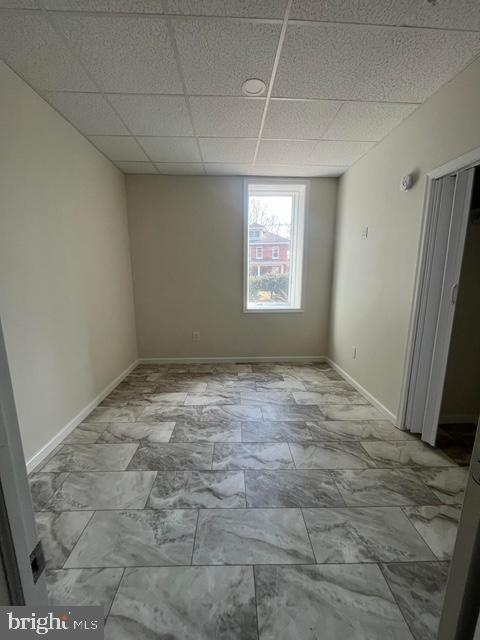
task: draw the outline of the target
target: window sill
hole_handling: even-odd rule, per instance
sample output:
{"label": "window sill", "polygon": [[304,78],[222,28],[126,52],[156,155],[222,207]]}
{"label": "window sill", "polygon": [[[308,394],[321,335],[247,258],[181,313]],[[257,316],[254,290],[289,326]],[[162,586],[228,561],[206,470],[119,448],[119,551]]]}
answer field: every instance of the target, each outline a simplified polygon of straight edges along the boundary
{"label": "window sill", "polygon": [[284,307],[286,308],[244,308],[243,311],[244,313],[263,314],[268,314],[275,313],[273,314],[284,313],[303,313],[305,309],[301,308],[290,308]]}

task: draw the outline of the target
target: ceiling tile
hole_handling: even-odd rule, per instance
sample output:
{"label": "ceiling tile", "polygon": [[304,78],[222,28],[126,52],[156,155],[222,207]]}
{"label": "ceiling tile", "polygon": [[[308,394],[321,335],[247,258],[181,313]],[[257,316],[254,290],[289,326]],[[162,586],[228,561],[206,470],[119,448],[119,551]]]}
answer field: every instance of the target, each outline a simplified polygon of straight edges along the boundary
{"label": "ceiling tile", "polygon": [[317,142],[313,140],[262,140],[260,145],[259,152],[257,156],[257,165],[266,164],[306,164],[309,160],[309,158]]}
{"label": "ceiling tile", "polygon": [[267,138],[298,139],[317,139],[321,137],[331,123],[342,103],[338,101],[314,101],[282,100],[274,99],[269,104],[263,135]]}
{"label": "ceiling tile", "polygon": [[334,166],[332,167],[321,165],[255,165],[252,173],[259,175],[285,177],[338,177],[349,167],[344,167]]}
{"label": "ceiling tile", "polygon": [[91,93],[77,93],[43,92],[42,96],[58,111],[69,121],[83,133],[87,134],[128,134],[128,131],[116,114],[112,108],[106,101],[101,94]]}
{"label": "ceiling tile", "polygon": [[0,0],[0,8],[28,9],[37,9],[38,5],[36,0]]}
{"label": "ceiling tile", "polygon": [[480,3],[476,0],[443,0],[437,1],[435,5],[427,0],[418,0],[415,2],[410,2],[407,16],[402,24],[417,26],[428,26],[437,28],[456,29],[480,30]]}
{"label": "ceiling tile", "polygon": [[258,135],[263,111],[265,103],[265,99],[254,99],[231,97],[192,97],[190,100],[193,120],[197,135],[202,136],[227,137],[254,137]]}
{"label": "ceiling tile", "polygon": [[224,138],[199,138],[199,141],[203,157],[205,162],[220,163],[224,162],[235,163],[248,163],[253,161],[256,144],[256,139]]}
{"label": "ceiling tile", "polygon": [[462,32],[416,29],[316,23],[311,25],[289,25],[274,86],[274,96],[410,102],[422,102],[445,82],[455,75],[480,49],[480,34]]}
{"label": "ceiling tile", "polygon": [[131,95],[109,95],[108,97],[112,104],[124,120],[131,132],[136,135],[181,136],[192,136],[193,132],[185,100],[183,96],[153,96]]}
{"label": "ceiling tile", "polygon": [[379,2],[340,0],[329,2],[320,2],[316,0],[294,0],[290,16],[292,19],[349,22],[374,24],[419,26],[452,29],[480,29],[480,3],[476,0],[439,0],[434,4],[428,0],[383,0]]}
{"label": "ceiling tile", "polygon": [[175,35],[188,92],[193,94],[216,95],[241,95],[241,85],[247,78],[259,78],[265,81],[268,85],[280,32],[280,25],[213,19],[195,19],[181,18],[173,20]]}
{"label": "ceiling tile", "polygon": [[395,25],[403,23],[412,0],[384,0],[378,1],[354,0],[335,0],[327,2],[315,0],[293,0],[290,19],[342,22]]}
{"label": "ceiling tile", "polygon": [[120,161],[116,161],[115,163],[117,167],[125,173],[130,174],[157,174],[158,172],[156,168],[153,163],[147,162],[138,162]]}
{"label": "ceiling tile", "polygon": [[148,161],[147,157],[133,137],[123,136],[89,136],[89,140],[101,151],[111,159],[115,161]]}
{"label": "ceiling tile", "polygon": [[139,137],[138,141],[152,161],[173,163],[178,162],[201,162],[201,159],[195,138],[170,137],[166,138],[162,137]]}
{"label": "ceiling tile", "polygon": [[348,166],[352,164],[368,151],[376,143],[368,142],[338,141],[319,141],[308,161],[309,164],[327,165],[334,166]]}
{"label": "ceiling tile", "polygon": [[167,13],[189,15],[224,16],[252,17],[263,18],[282,19],[286,8],[287,0],[181,0],[165,0],[165,8]]}
{"label": "ceiling tile", "polygon": [[207,175],[223,175],[227,176],[242,175],[250,175],[250,171],[252,170],[252,164],[222,163],[205,163],[205,168]]}
{"label": "ceiling tile", "polygon": [[382,139],[398,124],[418,107],[417,105],[389,103],[345,102],[322,138],[333,140],[377,141]]}
{"label": "ceiling tile", "polygon": [[33,87],[42,90],[59,90],[96,91],[95,87],[81,67],[43,16],[38,13],[10,13],[6,12],[1,15],[0,26],[0,57]]}
{"label": "ceiling tile", "polygon": [[163,10],[161,0],[42,0],[45,7],[51,10],[59,10],[113,12],[157,13],[162,14]]}
{"label": "ceiling tile", "polygon": [[66,12],[53,14],[70,45],[78,54],[86,67],[105,92],[182,93],[182,86],[178,73],[174,54],[169,38],[165,20],[160,18],[121,16],[71,14]]}
{"label": "ceiling tile", "polygon": [[160,174],[173,175],[204,175],[205,173],[202,163],[156,163],[156,166]]}

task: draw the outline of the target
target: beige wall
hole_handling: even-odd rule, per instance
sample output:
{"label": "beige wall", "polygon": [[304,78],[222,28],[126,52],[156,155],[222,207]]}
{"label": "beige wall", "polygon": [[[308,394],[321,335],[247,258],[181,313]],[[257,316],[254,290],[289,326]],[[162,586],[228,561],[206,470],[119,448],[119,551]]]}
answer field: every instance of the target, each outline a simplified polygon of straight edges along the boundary
{"label": "beige wall", "polygon": [[[480,146],[480,60],[477,60],[438,92],[365,156],[346,172],[340,182],[330,346],[331,358],[394,414],[398,412],[420,234],[427,172]],[[409,193],[400,192],[399,185],[402,176],[413,171],[419,172],[419,181]],[[370,226],[368,240],[362,240],[361,232],[364,225]],[[358,359],[352,360],[351,349],[355,345],[358,349]]]}
{"label": "beige wall", "polygon": [[124,181],[123,175],[6,66],[0,64],[0,309],[24,448],[28,460],[136,359],[136,347]]}
{"label": "beige wall", "polygon": [[[307,223],[304,313],[258,314],[243,313],[243,179],[238,177],[205,177],[127,176],[128,209],[132,254],[139,356],[144,357],[310,356],[326,355],[331,283],[331,271],[337,179],[316,179],[311,181],[310,200]],[[201,331],[201,342],[192,342],[192,331]]]}
{"label": "beige wall", "polygon": [[454,322],[442,404],[441,415],[443,419],[465,420],[468,415],[476,424],[480,411],[480,337],[478,312],[480,307],[480,224],[474,224],[470,223],[467,232],[464,255]]}

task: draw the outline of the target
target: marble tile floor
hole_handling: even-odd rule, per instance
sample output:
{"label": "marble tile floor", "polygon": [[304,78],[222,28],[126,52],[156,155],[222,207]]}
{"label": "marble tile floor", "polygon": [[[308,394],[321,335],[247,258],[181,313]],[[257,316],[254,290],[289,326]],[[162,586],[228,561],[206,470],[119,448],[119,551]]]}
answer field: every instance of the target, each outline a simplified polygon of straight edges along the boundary
{"label": "marble tile floor", "polygon": [[47,560],[47,585],[52,604],[102,604],[105,610],[107,640],[274,640],[344,640],[434,640],[467,477],[464,458],[428,446],[392,425],[335,371],[324,363],[140,365],[30,475],[32,498]]}

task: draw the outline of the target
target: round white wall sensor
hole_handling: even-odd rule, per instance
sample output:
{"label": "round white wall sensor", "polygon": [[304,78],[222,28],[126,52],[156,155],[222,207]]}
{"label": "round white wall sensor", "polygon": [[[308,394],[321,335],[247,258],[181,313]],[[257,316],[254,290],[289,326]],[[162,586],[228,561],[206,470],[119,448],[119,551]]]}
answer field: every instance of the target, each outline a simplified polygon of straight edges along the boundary
{"label": "round white wall sensor", "polygon": [[400,190],[403,191],[407,191],[412,187],[413,183],[413,176],[410,174],[408,174],[402,178],[400,185]]}
{"label": "round white wall sensor", "polygon": [[266,90],[266,86],[265,82],[260,79],[249,79],[244,82],[242,86],[242,93],[246,96],[254,97],[263,95]]}

